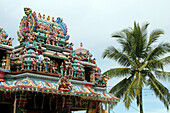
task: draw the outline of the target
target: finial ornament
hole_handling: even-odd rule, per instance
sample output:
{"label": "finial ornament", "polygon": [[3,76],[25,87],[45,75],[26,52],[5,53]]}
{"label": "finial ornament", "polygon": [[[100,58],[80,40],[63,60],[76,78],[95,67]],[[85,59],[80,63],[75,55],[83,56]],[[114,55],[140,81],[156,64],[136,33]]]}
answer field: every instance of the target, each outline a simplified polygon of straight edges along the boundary
{"label": "finial ornament", "polygon": [[43,19],[45,19],[45,14],[43,14]]}
{"label": "finial ornament", "polygon": [[36,14],[35,10],[33,13]]}
{"label": "finial ornament", "polygon": [[54,20],[54,17],[52,17],[52,22],[56,22]]}
{"label": "finial ornament", "polygon": [[82,41],[80,44],[80,47],[84,46],[83,45]]}
{"label": "finial ornament", "polygon": [[38,16],[40,19],[42,17],[40,13],[39,12]]}
{"label": "finial ornament", "polygon": [[47,18],[48,22],[50,20],[50,16],[48,16]]}

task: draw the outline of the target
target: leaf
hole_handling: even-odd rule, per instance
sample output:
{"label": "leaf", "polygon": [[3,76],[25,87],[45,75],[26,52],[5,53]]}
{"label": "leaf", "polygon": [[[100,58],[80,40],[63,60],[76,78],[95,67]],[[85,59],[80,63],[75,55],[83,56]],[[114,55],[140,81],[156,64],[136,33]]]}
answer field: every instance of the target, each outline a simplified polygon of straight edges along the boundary
{"label": "leaf", "polygon": [[131,65],[131,66],[135,66],[136,64],[126,55],[117,50],[115,47],[111,46],[107,48],[104,52],[102,56],[104,58],[106,58],[107,56],[107,58],[116,60],[120,65],[127,67]]}
{"label": "leaf", "polygon": [[167,109],[168,110],[169,110],[170,98],[170,94],[167,88],[165,87],[158,81],[156,79],[152,73],[148,74],[149,79],[148,80],[148,87],[149,85],[151,90],[152,89],[157,97],[163,102]]}
{"label": "leaf", "polygon": [[[125,92],[130,84],[132,80],[133,76],[128,77],[130,78],[125,78],[118,83],[114,86],[112,88],[110,91],[110,93],[114,94],[114,95],[120,99],[124,97],[123,96]],[[116,103],[112,103],[112,107],[113,107],[118,104]]]}
{"label": "leaf", "polygon": [[165,80],[169,80],[170,82],[170,72],[161,71],[155,70],[155,74],[158,79]]}
{"label": "leaf", "polygon": [[124,94],[124,98],[123,102],[125,103],[125,106],[128,110],[129,108],[129,107],[132,102],[132,99],[133,101],[135,96],[135,92],[133,88],[134,87],[136,86],[134,85],[136,81],[136,77],[134,77],[132,81],[128,87]]}
{"label": "leaf", "polygon": [[115,77],[121,77],[130,75],[131,69],[129,68],[113,68],[115,69],[111,69],[103,73],[103,75],[106,75],[107,74],[110,78]]}
{"label": "leaf", "polygon": [[165,33],[161,30],[159,29],[155,29],[157,30],[153,30],[150,35],[149,38],[148,45],[147,46],[147,50],[150,46],[150,45],[157,41],[157,40],[160,36],[161,35]]}
{"label": "leaf", "polygon": [[140,90],[143,86],[143,82],[142,78],[143,78],[140,71],[139,73],[138,71],[137,77],[137,81],[136,79],[137,83],[137,84],[135,88],[136,88],[136,96],[140,94]]}
{"label": "leaf", "polygon": [[170,43],[160,43],[162,44],[158,44],[157,48],[156,46],[153,50],[151,50],[147,56],[147,58],[143,61],[145,62],[151,60],[156,60],[161,57],[167,53],[168,53],[168,51],[170,47]]}

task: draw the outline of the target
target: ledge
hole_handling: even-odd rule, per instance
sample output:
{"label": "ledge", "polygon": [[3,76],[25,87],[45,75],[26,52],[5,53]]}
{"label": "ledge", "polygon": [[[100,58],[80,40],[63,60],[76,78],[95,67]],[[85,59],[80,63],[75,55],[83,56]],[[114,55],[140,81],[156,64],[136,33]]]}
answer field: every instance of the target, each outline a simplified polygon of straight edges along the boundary
{"label": "ledge", "polygon": [[[6,79],[10,79],[15,78],[15,79],[17,78],[30,77],[43,79],[48,80],[57,80],[57,81],[61,78],[59,77],[63,75],[60,74],[48,73],[37,71],[28,70],[24,70],[24,71],[15,72],[11,72],[11,74],[6,74],[5,77]],[[77,77],[72,77],[72,79],[70,79],[71,83],[76,84],[84,84],[82,85],[87,84],[89,84],[94,86],[95,84],[90,82],[84,81],[85,80]]]}
{"label": "ledge", "polygon": [[104,91],[108,88],[104,87],[100,87],[94,86],[96,87],[92,87],[96,90],[100,90]]}
{"label": "ledge", "polygon": [[0,49],[2,49],[12,51],[14,48],[11,46],[0,44]]}
{"label": "ledge", "polygon": [[42,45],[46,47],[46,48],[51,50],[60,52],[61,51],[66,52],[70,52],[68,53],[72,52],[72,50],[66,49],[65,49],[62,47],[54,45],[46,44]]}

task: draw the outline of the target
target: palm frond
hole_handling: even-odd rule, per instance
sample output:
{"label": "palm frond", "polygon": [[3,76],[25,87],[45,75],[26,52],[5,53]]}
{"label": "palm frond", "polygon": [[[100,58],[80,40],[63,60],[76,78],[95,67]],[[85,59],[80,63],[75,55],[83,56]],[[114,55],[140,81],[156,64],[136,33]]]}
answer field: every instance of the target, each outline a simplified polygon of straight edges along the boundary
{"label": "palm frond", "polygon": [[111,78],[116,77],[122,77],[130,75],[131,69],[129,68],[113,68],[115,69],[111,69],[103,73],[103,75],[107,75],[106,74]]}
{"label": "palm frond", "polygon": [[170,43],[162,43],[160,44],[152,50],[150,52],[144,61],[145,62],[151,60],[156,60],[161,57],[167,53],[168,53],[168,51],[170,48]]}
{"label": "palm frond", "polygon": [[129,65],[135,66],[135,63],[132,61],[131,60],[128,56],[118,51],[115,47],[111,46],[107,48],[104,52],[102,56],[103,58],[107,57],[107,58],[116,60],[119,64],[126,67],[131,66]]}
{"label": "palm frond", "polygon": [[170,82],[170,72],[161,71],[155,70],[155,75],[158,79],[165,80],[169,80]]}
{"label": "palm frond", "polygon": [[169,64],[170,64],[170,56],[168,56],[166,57],[161,59],[155,60],[150,60],[141,67],[141,69],[148,68],[149,70],[153,70],[154,72],[155,69],[159,69],[163,70],[165,68],[163,67]]}
{"label": "palm frond", "polygon": [[143,86],[143,77],[141,72],[138,72],[137,79],[136,77],[137,84],[135,88],[136,90],[136,96],[139,95],[140,91],[140,90]]}
{"label": "palm frond", "polygon": [[132,78],[133,76],[128,77],[130,78],[125,78],[118,83],[114,86],[113,86],[109,92],[110,93],[112,93],[119,98],[121,98],[126,90],[127,90],[128,85],[128,83],[129,85],[132,80]]}
{"label": "palm frond", "polygon": [[163,70],[164,68],[164,64],[159,60],[151,60],[148,62],[147,63],[146,69],[147,67],[149,70],[153,70],[154,72],[155,69],[159,69]]}
{"label": "palm frond", "polygon": [[146,23],[142,25],[141,30],[141,32],[146,32],[147,29],[149,25],[150,24],[146,22]]}
{"label": "palm frond", "polygon": [[149,38],[148,44],[147,45],[147,49],[150,48],[150,47],[153,43],[157,41],[157,40],[160,36],[161,35],[165,33],[161,30],[159,29],[155,29],[157,30],[153,30],[150,35]]}
{"label": "palm frond", "polygon": [[[126,91],[132,80],[132,78],[133,76],[128,77],[130,78],[125,78],[118,83],[114,86],[113,86],[109,92],[110,93],[114,94],[114,95],[120,99],[123,98],[124,92]],[[111,107],[113,108],[116,104],[117,106],[117,103],[111,103]]]}
{"label": "palm frond", "polygon": [[164,64],[164,66],[165,66],[169,64],[170,64],[170,56],[168,56],[166,57],[158,60]]}
{"label": "palm frond", "polygon": [[143,56],[143,54],[147,44],[147,37],[146,39],[147,34],[146,33],[142,33],[141,29],[138,22],[138,24],[135,23],[137,22],[134,22],[134,28],[132,33],[133,37],[136,37],[134,38],[136,46],[134,50],[135,50],[136,57],[140,58],[138,57],[142,58]]}
{"label": "palm frond", "polygon": [[117,32],[113,34],[112,33],[112,37],[117,38],[118,43],[121,44],[122,48],[122,51],[127,53],[131,53],[132,49],[132,44],[131,40],[133,37],[131,35],[131,31],[129,29],[125,29],[120,32]]}
{"label": "palm frond", "polygon": [[123,102],[124,102],[126,108],[129,109],[131,102],[132,104],[132,100],[134,100],[135,96],[135,91],[134,87],[136,86],[137,80],[136,82],[136,77],[134,77],[130,84],[129,86],[128,84],[128,87],[124,94],[124,98]]}
{"label": "palm frond", "polygon": [[151,89],[152,89],[157,97],[163,102],[167,109],[168,110],[169,110],[170,98],[170,94],[167,88],[165,87],[157,80],[156,79],[152,73],[149,73],[148,75],[149,79],[148,80],[148,84],[147,84],[150,88]]}

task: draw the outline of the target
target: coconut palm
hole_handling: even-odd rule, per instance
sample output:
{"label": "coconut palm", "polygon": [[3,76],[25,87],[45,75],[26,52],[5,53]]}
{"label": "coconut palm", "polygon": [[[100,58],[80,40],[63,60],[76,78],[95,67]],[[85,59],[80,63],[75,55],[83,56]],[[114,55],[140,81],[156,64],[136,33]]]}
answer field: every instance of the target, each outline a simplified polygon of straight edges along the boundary
{"label": "coconut palm", "polygon": [[142,90],[144,86],[149,87],[155,94],[163,103],[166,107],[168,111],[169,107],[170,101],[170,94],[168,90],[158,79],[166,79],[170,77],[170,73],[164,71],[164,66],[168,65],[170,62],[170,56],[166,56],[168,55],[166,54],[170,52],[170,43],[166,42],[163,42],[159,44],[155,43],[162,34],[164,34],[163,30],[158,29],[154,30],[148,36],[147,29],[149,24],[147,23],[143,25],[140,27],[139,23],[134,22],[134,27],[132,28],[128,28],[116,33],[112,34],[112,37],[116,38],[118,43],[122,46],[119,50],[113,46],[109,46],[103,53],[102,57],[112,59],[118,62],[122,67],[123,68],[117,68],[111,69],[103,73],[104,74],[108,74],[109,78],[118,77],[123,77],[125,78],[111,88],[110,93],[114,93],[113,94],[121,99],[122,98],[126,108],[129,109],[130,105],[132,102],[132,100],[137,99],[137,103],[138,107],[140,104],[140,113],[143,113]]}

